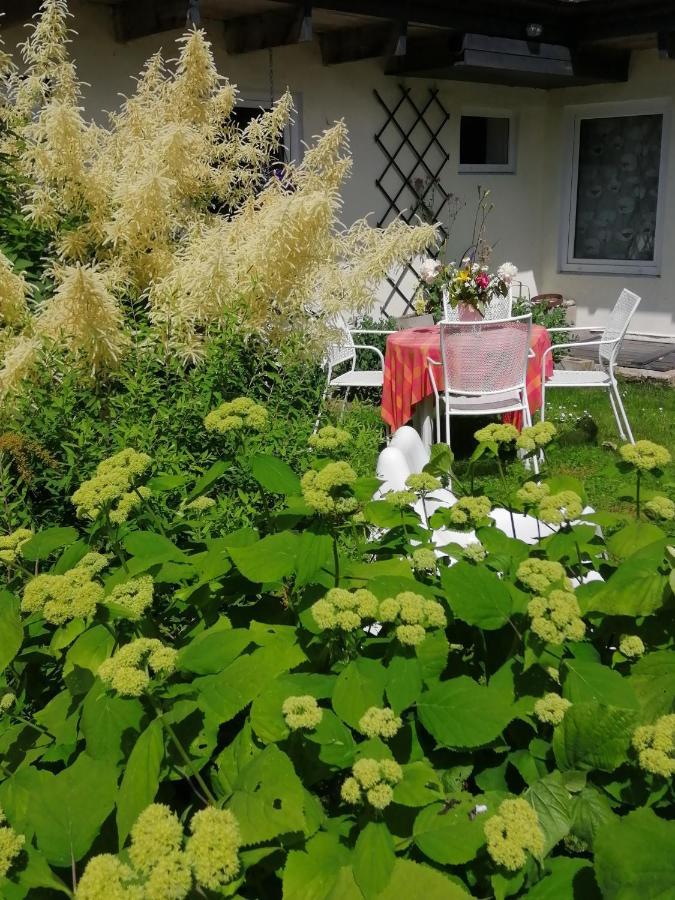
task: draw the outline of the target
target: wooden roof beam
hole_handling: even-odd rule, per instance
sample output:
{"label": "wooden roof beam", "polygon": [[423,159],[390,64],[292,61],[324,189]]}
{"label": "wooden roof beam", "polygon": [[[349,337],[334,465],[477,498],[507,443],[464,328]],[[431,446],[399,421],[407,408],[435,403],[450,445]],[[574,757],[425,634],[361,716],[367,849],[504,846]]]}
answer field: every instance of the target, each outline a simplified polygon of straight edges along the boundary
{"label": "wooden roof beam", "polygon": [[393,52],[398,30],[398,25],[391,23],[381,23],[355,28],[351,28],[319,33],[319,40],[323,65],[333,65],[362,60],[370,58],[387,56]]}
{"label": "wooden roof beam", "polygon": [[295,44],[299,41],[305,9],[304,4],[278,10],[273,10],[248,16],[243,16],[227,20],[224,23],[226,49],[229,54],[236,55],[273,47]]}
{"label": "wooden roof beam", "polygon": [[186,0],[124,0],[124,2],[112,4],[112,15],[114,34],[116,40],[123,43],[156,33],[185,27],[186,21],[187,4]]}

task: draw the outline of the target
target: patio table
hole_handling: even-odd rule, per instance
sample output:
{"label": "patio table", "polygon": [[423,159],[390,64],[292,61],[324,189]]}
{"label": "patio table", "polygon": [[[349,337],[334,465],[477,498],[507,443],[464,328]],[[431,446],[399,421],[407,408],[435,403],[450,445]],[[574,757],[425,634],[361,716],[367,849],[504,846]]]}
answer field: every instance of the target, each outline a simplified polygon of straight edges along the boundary
{"label": "patio table", "polygon": [[[381,415],[385,422],[394,430],[412,419],[426,446],[431,445],[434,413],[433,389],[428,370],[427,357],[440,362],[440,329],[437,325],[432,327],[399,331],[388,336],[386,346]],[[526,383],[529,408],[533,414],[540,406],[542,394],[542,364],[544,351],[551,346],[551,339],[545,327],[533,324],[531,331],[530,345],[533,352],[528,363]],[[521,412],[504,414],[504,421],[522,427]],[[551,377],[553,370],[552,353],[546,356],[546,368],[545,377]],[[443,374],[441,367],[435,372],[439,391],[442,390]]]}

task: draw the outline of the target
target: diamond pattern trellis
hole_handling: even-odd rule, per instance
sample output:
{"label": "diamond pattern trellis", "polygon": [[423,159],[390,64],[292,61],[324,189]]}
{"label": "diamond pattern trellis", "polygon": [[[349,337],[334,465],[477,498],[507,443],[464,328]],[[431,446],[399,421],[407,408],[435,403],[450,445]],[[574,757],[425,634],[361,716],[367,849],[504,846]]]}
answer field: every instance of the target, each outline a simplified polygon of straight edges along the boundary
{"label": "diamond pattern trellis", "polygon": [[[385,122],[375,135],[375,142],[386,158],[385,168],[376,183],[386,202],[386,209],[377,224],[380,228],[399,216],[409,223],[416,217],[432,222],[439,222],[451,196],[440,182],[440,176],[450,158],[441,141],[443,130],[451,117],[440,101],[437,88],[429,88],[429,96],[423,104],[415,101],[409,87],[399,84],[400,96],[394,104],[389,103],[375,88],[374,94],[386,116]],[[393,306],[402,307],[405,312],[412,310],[412,298],[418,282],[418,274],[413,265],[408,265],[395,278],[388,278],[389,294],[382,306],[383,313],[387,314]],[[440,230],[443,241],[447,236],[447,231],[441,223]]]}

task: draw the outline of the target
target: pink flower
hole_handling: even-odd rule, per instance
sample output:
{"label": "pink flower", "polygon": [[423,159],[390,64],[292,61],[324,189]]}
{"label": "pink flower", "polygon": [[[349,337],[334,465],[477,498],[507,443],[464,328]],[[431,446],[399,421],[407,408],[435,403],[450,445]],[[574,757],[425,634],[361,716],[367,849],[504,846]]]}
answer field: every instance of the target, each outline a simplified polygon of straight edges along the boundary
{"label": "pink flower", "polygon": [[489,286],[490,282],[490,277],[485,273],[479,273],[475,278],[475,284],[479,289],[484,290]]}

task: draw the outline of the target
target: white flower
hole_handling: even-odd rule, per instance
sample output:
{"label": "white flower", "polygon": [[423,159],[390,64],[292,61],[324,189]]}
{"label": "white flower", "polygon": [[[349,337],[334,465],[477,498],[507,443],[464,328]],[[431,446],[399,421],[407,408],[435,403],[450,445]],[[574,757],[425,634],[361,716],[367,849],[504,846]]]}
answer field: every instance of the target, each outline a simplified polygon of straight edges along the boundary
{"label": "white flower", "polygon": [[497,272],[498,278],[508,284],[509,284],[515,279],[518,274],[518,269],[512,262],[504,262],[499,268]]}
{"label": "white flower", "polygon": [[439,261],[432,258],[428,258],[421,264],[419,273],[422,280],[427,283],[432,283],[439,273],[442,267],[441,263]]}

